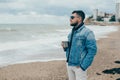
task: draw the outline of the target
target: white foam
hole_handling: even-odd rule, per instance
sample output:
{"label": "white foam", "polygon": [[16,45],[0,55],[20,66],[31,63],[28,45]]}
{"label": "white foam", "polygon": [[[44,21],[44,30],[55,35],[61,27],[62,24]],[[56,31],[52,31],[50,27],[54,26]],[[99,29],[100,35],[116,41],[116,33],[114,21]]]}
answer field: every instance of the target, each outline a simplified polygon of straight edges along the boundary
{"label": "white foam", "polygon": [[23,41],[18,41],[12,42],[0,43],[0,51],[10,50],[15,49],[25,48],[34,46],[39,45],[40,45],[39,48],[40,49],[44,47],[42,46],[49,46],[47,47],[51,46],[52,47],[57,46],[53,44],[57,42],[55,41],[59,41],[59,37],[58,39],[55,34],[54,36],[56,37],[49,37],[51,35],[47,36],[37,40],[33,40]]}
{"label": "white foam", "polygon": [[101,38],[107,38],[107,34],[111,33],[112,32],[117,31],[119,29],[115,26],[98,26],[92,25],[94,26],[88,26],[89,29],[90,27],[91,31],[92,29],[94,33],[97,40],[99,40]]}
{"label": "white foam", "polygon": [[[67,40],[67,36],[69,31],[70,33],[70,29],[67,30],[58,30],[57,29],[58,33],[49,33],[44,36],[39,37],[39,39],[35,40],[21,41],[8,42],[4,43],[0,43],[0,51],[10,50],[17,49],[24,49],[30,47],[28,48],[35,46],[37,46],[35,47],[39,46],[39,49],[43,49],[44,46],[44,49],[49,48],[58,48],[62,47],[60,45],[61,41],[66,40]],[[97,39],[106,37],[106,34],[111,33],[109,32],[116,31],[117,29],[117,27],[111,26],[98,26],[92,25],[94,26],[89,26],[87,27],[94,31],[96,38]],[[31,36],[33,36],[32,34]]]}

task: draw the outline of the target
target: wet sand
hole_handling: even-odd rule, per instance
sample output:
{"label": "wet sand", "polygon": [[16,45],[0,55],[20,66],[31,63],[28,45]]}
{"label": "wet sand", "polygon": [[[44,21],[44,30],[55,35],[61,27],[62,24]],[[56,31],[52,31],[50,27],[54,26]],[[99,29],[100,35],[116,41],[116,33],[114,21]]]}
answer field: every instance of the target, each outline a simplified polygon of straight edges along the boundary
{"label": "wet sand", "polygon": [[[115,32],[110,33],[107,38],[104,38],[97,41],[98,49],[98,51],[93,63],[91,67],[89,67],[88,72],[88,80],[120,80],[120,27],[119,30]],[[57,61],[41,62],[34,62],[21,64],[17,64],[11,65],[4,67],[0,68],[0,80],[68,80],[67,72],[66,67],[66,62],[63,60],[59,60],[61,61]]]}

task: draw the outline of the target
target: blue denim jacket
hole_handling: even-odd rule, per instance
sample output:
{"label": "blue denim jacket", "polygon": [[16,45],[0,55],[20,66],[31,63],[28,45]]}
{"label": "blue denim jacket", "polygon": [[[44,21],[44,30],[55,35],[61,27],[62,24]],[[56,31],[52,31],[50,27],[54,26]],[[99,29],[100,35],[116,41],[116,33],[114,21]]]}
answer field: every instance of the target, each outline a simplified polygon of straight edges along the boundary
{"label": "blue denim jacket", "polygon": [[[70,55],[69,53],[69,49],[70,47],[69,47],[65,50],[66,52],[66,56],[68,59],[68,55],[69,57],[68,65],[71,66],[80,66],[82,70],[83,70],[85,71],[91,64],[97,51],[97,49],[95,37],[93,33],[90,29],[86,28],[84,25],[82,26],[77,30],[75,31],[73,37],[72,41],[71,46]],[[71,36],[71,32],[68,36],[68,40],[70,43]]]}

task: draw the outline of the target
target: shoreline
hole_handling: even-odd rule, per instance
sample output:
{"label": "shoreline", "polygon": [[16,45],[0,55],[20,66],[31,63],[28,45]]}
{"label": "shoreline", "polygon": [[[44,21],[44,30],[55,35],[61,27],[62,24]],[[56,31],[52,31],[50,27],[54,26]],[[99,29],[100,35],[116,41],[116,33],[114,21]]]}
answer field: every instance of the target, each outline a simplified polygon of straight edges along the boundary
{"label": "shoreline", "polygon": [[[120,27],[118,27],[119,29],[117,31],[113,32],[110,33],[106,35],[108,37],[106,38],[100,38],[100,40],[97,40],[98,48],[98,52],[91,67],[88,70],[88,80],[116,80],[120,78],[120,76],[119,78],[120,73],[118,72],[117,71],[120,71],[120,63],[116,63],[120,61],[120,49],[119,51],[120,45],[120,39],[119,37],[120,31]],[[10,65],[0,68],[0,80],[68,80],[66,67],[66,63],[65,60],[53,60],[55,61],[41,62],[35,62],[25,63]],[[115,69],[117,70],[116,72]]]}

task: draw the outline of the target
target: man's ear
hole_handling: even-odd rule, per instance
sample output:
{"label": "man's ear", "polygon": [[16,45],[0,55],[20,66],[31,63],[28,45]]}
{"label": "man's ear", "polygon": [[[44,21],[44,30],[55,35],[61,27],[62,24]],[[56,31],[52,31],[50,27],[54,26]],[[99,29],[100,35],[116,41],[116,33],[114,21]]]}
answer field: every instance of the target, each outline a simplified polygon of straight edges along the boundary
{"label": "man's ear", "polygon": [[82,21],[82,17],[80,17],[78,19],[80,23]]}

